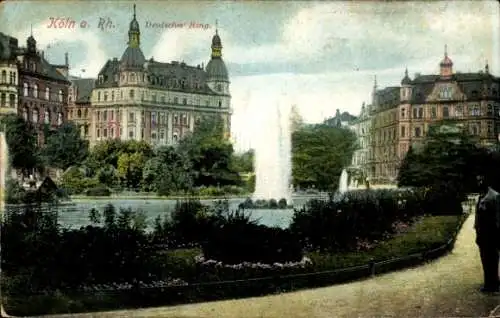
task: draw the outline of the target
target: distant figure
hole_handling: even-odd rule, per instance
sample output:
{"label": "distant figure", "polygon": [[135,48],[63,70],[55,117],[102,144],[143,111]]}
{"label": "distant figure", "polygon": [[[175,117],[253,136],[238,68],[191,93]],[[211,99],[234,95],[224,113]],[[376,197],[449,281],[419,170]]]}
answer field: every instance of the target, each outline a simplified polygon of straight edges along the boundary
{"label": "distant figure", "polygon": [[500,194],[487,185],[482,176],[478,178],[480,194],[476,210],[475,219],[476,243],[479,249],[484,275],[484,285],[481,289],[482,292],[495,292],[499,291],[500,281],[498,273],[499,266],[500,210]]}

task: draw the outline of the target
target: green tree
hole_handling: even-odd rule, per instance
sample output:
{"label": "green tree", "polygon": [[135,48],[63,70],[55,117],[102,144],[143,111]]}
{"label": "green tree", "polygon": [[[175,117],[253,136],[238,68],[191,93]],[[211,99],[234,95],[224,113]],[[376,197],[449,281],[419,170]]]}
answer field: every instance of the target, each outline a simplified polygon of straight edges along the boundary
{"label": "green tree", "polygon": [[415,145],[407,154],[401,166],[398,177],[398,186],[406,186],[425,187],[441,191],[443,190],[455,192],[459,195],[467,192],[474,191],[476,187],[476,177],[481,171],[484,165],[478,164],[481,160],[485,160],[486,150],[478,145],[478,139],[468,134],[461,126],[454,122],[450,121],[444,121],[436,124],[430,127],[429,131],[423,143],[419,148],[415,149]]}
{"label": "green tree", "polygon": [[141,153],[138,152],[130,154],[126,153],[121,153],[118,158],[118,171],[119,175],[124,182],[127,188],[132,188],[137,189],[140,185],[142,177],[143,169],[145,162],[145,156]]}
{"label": "green tree", "polygon": [[339,127],[334,127],[323,124],[317,125],[305,126],[292,134],[292,167],[293,185],[303,187],[314,186],[319,189],[324,190],[334,190],[338,185],[338,179],[341,173],[342,169],[350,164],[353,153],[357,146],[355,134],[350,130]]}
{"label": "green tree", "polygon": [[164,146],[157,149],[154,156],[146,162],[143,172],[143,183],[145,190],[158,192],[158,195],[169,195],[169,194],[182,191],[185,192],[192,188],[193,184],[193,173],[190,160],[182,153],[177,152],[173,147],[168,146]]}
{"label": "green tree", "polygon": [[41,162],[38,155],[39,151],[37,146],[36,133],[32,126],[21,117],[9,114],[5,116],[0,120],[0,124],[5,128],[6,139],[9,152],[9,163],[13,168],[22,170],[25,173],[33,169],[41,167]]}
{"label": "green tree", "polygon": [[59,127],[56,132],[47,136],[44,147],[42,149],[41,153],[46,165],[65,170],[71,166],[82,163],[88,155],[89,151],[87,141],[82,139],[80,134],[80,130],[74,123],[68,122]]}
{"label": "green tree", "polygon": [[239,184],[241,181],[238,173],[233,170],[231,166],[231,161],[234,150],[232,144],[224,136],[224,125],[221,117],[217,116],[204,120],[196,127],[193,133],[184,138],[179,142],[178,151],[186,155],[191,162],[192,167],[195,172],[194,183],[196,186],[207,185],[228,185]]}
{"label": "green tree", "polygon": [[240,154],[236,154],[236,153],[232,155],[231,164],[232,169],[237,172],[240,173],[250,173],[254,171],[254,152],[253,150],[249,150],[245,152]]}

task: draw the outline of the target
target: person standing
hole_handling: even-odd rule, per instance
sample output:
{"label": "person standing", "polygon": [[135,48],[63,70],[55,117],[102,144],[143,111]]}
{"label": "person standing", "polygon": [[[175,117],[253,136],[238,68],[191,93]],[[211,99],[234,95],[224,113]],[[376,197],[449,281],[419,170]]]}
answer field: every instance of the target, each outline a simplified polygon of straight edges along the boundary
{"label": "person standing", "polygon": [[500,210],[500,194],[486,184],[484,177],[478,178],[479,184],[480,195],[476,209],[475,219],[476,243],[479,249],[484,275],[484,285],[481,289],[482,292],[495,292],[499,291],[500,283],[498,272],[499,266],[499,262]]}

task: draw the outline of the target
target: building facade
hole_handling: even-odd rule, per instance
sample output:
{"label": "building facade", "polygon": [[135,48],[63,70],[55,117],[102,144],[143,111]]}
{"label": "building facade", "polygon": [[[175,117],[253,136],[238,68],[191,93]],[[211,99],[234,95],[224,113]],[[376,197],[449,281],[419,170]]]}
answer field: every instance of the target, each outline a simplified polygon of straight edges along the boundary
{"label": "building facade", "polygon": [[66,77],[61,69],[68,69],[67,63],[63,68],[59,65],[51,65],[44,57],[43,52],[37,51],[36,45],[36,41],[31,34],[27,40],[27,44],[26,48],[22,48],[17,56],[17,64],[19,72],[18,95],[18,114],[33,125],[38,135],[38,142],[43,143],[45,134],[49,131],[54,130],[66,120],[67,116],[68,92],[70,84]]}
{"label": "building facade", "polygon": [[[369,142],[366,143],[366,135],[357,130],[361,145],[361,149],[357,151],[358,155],[353,158],[353,166],[361,167],[366,172],[370,182],[377,184],[395,184],[399,167],[407,152],[411,146],[422,142],[432,124],[439,121],[449,119],[456,120],[484,145],[496,143],[500,132],[500,78],[490,74],[487,62],[484,70],[474,73],[453,72],[453,63],[445,50],[444,58],[439,65],[439,74],[431,75],[416,74],[412,80],[406,71],[400,86],[378,89],[375,81],[372,97],[372,103],[367,110],[361,111],[367,113],[365,121],[358,123],[359,129],[363,124],[369,131]],[[362,153],[367,154],[366,160],[359,159]]]}
{"label": "building facade", "polygon": [[82,139],[90,140],[90,132],[92,115],[91,100],[92,91],[95,86],[95,79],[91,78],[79,78],[70,76],[71,86],[69,87],[68,100],[68,120],[74,122],[79,127]]}
{"label": "building facade", "polygon": [[8,114],[17,114],[18,110],[18,88],[19,76],[17,63],[18,45],[18,40],[2,33],[0,33],[0,116]]}
{"label": "building facade", "polygon": [[371,105],[367,106],[363,103],[359,117],[354,120],[350,125],[350,127],[355,133],[357,137],[358,141],[358,149],[354,150],[352,161],[352,167],[358,170],[362,171],[364,176],[368,176],[368,164],[369,160],[372,156],[371,154],[372,148],[368,145],[371,145],[371,124],[370,109]]}
{"label": "building facade", "polygon": [[191,66],[181,62],[162,63],[151,58],[146,60],[140,46],[140,31],[136,16],[134,4],[134,12],[128,34],[128,45],[120,60],[116,58],[107,61],[99,73],[91,98],[92,109],[90,134],[91,145],[103,140],[116,138],[122,140],[142,140],[154,145],[167,145],[174,144],[193,130],[197,123],[211,116],[221,116],[224,121],[224,126],[228,137],[231,121],[231,101],[228,72],[222,57],[222,44],[217,29],[212,41],[212,57],[206,66]]}

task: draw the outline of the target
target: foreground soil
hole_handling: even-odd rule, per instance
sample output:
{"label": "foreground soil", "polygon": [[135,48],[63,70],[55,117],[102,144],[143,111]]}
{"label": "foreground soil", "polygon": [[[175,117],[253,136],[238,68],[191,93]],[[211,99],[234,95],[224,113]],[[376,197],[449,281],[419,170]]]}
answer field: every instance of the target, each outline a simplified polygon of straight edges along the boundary
{"label": "foreground soil", "polygon": [[478,291],[482,281],[482,271],[478,252],[474,242],[475,236],[473,227],[474,217],[472,213],[467,220],[458,236],[453,252],[433,262],[419,267],[392,273],[352,283],[264,297],[176,306],[123,311],[67,315],[60,315],[56,317],[165,317],[175,318],[214,317],[248,318],[261,317],[277,318],[344,317],[487,317],[500,303],[500,294],[484,295]]}

